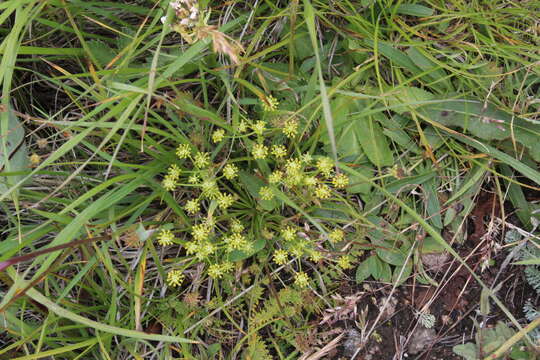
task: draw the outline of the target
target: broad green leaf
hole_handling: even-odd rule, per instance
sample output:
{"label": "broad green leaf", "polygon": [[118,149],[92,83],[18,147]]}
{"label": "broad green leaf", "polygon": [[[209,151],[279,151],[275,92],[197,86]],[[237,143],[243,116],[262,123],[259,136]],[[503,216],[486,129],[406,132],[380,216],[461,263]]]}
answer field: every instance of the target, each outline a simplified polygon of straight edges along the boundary
{"label": "broad green leaf", "polygon": [[386,136],[405,149],[419,155],[422,151],[415,142],[403,128],[402,122],[402,118],[400,115],[396,115],[391,118],[382,115],[379,119],[383,128],[383,132]]}
{"label": "broad green leaf", "polygon": [[295,50],[294,53],[295,57],[299,60],[302,60],[306,58],[314,55],[312,47],[310,43],[309,33],[308,33],[306,27],[302,27],[297,29],[294,33],[293,45]]}
{"label": "broad green leaf", "polygon": [[445,251],[445,247],[443,246],[431,236],[427,236],[424,240],[420,249],[420,252],[424,254],[433,253],[440,253]]}
{"label": "broad green leaf", "polygon": [[379,257],[387,263],[394,265],[403,265],[407,258],[407,251],[404,250],[405,245],[399,248],[395,245],[405,239],[398,234],[397,230],[392,227],[391,225],[386,223],[382,226],[383,220],[380,218],[373,216],[369,216],[368,219],[377,227],[368,231],[368,236],[372,244],[376,245],[375,251]]}
{"label": "broad green leaf", "polygon": [[392,271],[390,266],[387,262],[380,259],[379,257],[375,256],[374,261],[375,265],[375,269],[372,275],[377,280],[384,282],[391,282],[392,276]]}
{"label": "broad green leaf", "polygon": [[[529,227],[531,224],[531,220],[532,212],[531,207],[529,203],[526,199],[522,189],[520,186],[513,182],[507,181],[507,191],[508,197],[514,207],[516,214],[523,225]],[[501,168],[502,174],[512,179],[512,172],[510,168],[506,165],[502,163]]]}
{"label": "broad green leaf", "polygon": [[416,48],[412,47],[406,51],[408,56],[412,59],[414,63],[424,71],[429,73],[421,78],[428,81],[426,82],[437,81],[429,86],[433,87],[431,88],[439,89],[441,93],[444,89],[446,92],[454,90],[452,84],[448,78],[446,78],[447,74],[444,70]]}
{"label": "broad green leaf", "polygon": [[443,227],[441,215],[441,208],[437,193],[437,184],[434,177],[423,184],[424,194],[426,198],[426,205],[425,209],[429,220],[433,226],[439,229]]}
{"label": "broad green leaf", "polygon": [[411,274],[412,273],[413,265],[412,261],[409,260],[404,264],[402,266],[398,266],[394,267],[392,279],[392,283],[395,283],[397,287],[398,286],[399,286],[405,282]]}
{"label": "broad green leaf", "polygon": [[540,137],[540,124],[523,119],[517,116],[513,116],[498,109],[491,104],[478,101],[462,99],[456,100],[442,100],[436,103],[427,104],[419,110],[422,115],[447,127],[457,127],[483,140],[501,140],[513,138],[528,149],[531,156],[535,161],[540,161],[540,143],[538,140]]}
{"label": "broad green leaf", "polygon": [[396,12],[400,14],[415,16],[420,17],[425,17],[432,16],[434,12],[435,11],[431,8],[418,4],[400,4],[397,9]]}
{"label": "broad green leaf", "polygon": [[29,161],[27,149],[24,139],[24,128],[10,108],[7,113],[3,118],[8,120],[7,127],[2,126],[1,129],[3,134],[0,143],[0,193],[5,193],[9,188],[23,179],[26,174],[13,174],[29,170]]}
{"label": "broad green leaf", "polygon": [[462,344],[454,346],[452,349],[454,353],[461,356],[466,360],[478,360],[481,358],[477,357],[477,352],[476,347],[474,343],[465,343],[467,344]]}
{"label": "broad green leaf", "polygon": [[357,267],[356,274],[355,278],[357,283],[361,283],[362,282],[374,273],[376,265],[375,260],[376,262],[376,255],[372,255],[365,260]]}
{"label": "broad green leaf", "polygon": [[355,124],[351,123],[350,125],[343,127],[342,131],[337,137],[337,149],[338,153],[341,158],[346,158],[350,157],[359,158],[363,153],[360,143],[360,141],[357,130],[355,132]]}
{"label": "broad green leaf", "polygon": [[376,117],[385,115],[379,114],[375,114],[371,116],[357,116],[352,118],[355,123],[355,130],[363,151],[371,162],[378,167],[391,166],[394,162],[392,153],[387,140],[379,123],[376,119]]}
{"label": "broad green leaf", "polygon": [[419,88],[413,87],[402,86],[397,88],[387,88],[388,94],[385,98],[385,100],[391,110],[401,115],[413,109],[420,108],[433,100],[434,96],[433,94],[425,90]]}
{"label": "broad green leaf", "polygon": [[[354,175],[349,175],[349,182],[350,186],[346,190],[350,193],[355,193],[368,194],[371,190],[372,186],[369,182],[365,182],[363,179],[358,177]],[[366,177],[371,177],[373,173],[373,170],[370,165],[363,164],[365,165],[360,165],[357,169],[357,171]]]}
{"label": "broad green leaf", "polygon": [[333,202],[322,202],[321,205],[316,207],[312,213],[315,217],[330,219],[339,219],[347,221],[351,221],[351,217],[348,214],[350,209],[347,205]]}

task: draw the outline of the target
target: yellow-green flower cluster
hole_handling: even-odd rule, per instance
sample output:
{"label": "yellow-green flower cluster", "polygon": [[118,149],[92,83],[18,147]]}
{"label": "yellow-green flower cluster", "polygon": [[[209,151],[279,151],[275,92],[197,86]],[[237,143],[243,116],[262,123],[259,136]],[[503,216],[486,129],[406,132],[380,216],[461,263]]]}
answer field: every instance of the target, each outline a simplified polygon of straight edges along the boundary
{"label": "yellow-green flower cluster", "polygon": [[168,168],[168,175],[177,180],[180,177],[181,173],[181,169],[175,163]]}
{"label": "yellow-green flower cluster", "polygon": [[179,270],[172,270],[167,273],[167,281],[166,279],[167,284],[171,287],[176,287],[181,285],[185,278],[184,274]]}
{"label": "yellow-green flower cluster", "polygon": [[271,187],[267,186],[264,186],[259,189],[259,193],[261,197],[262,200],[266,200],[268,201],[273,199],[274,197],[274,193]]}
{"label": "yellow-green flower cluster", "polygon": [[261,120],[262,121],[258,121],[252,126],[253,132],[261,137],[266,129],[266,122]]}
{"label": "yellow-green flower cluster", "polygon": [[345,234],[343,230],[339,229],[335,228],[337,229],[332,230],[328,235],[329,240],[333,243],[337,243],[343,241],[344,239]]}
{"label": "yellow-green flower cluster", "polygon": [[287,263],[288,261],[288,253],[287,251],[282,249],[277,249],[279,250],[274,251],[273,257],[273,261],[278,265],[283,265]]}
{"label": "yellow-green flower cluster", "polygon": [[220,209],[225,210],[231,206],[234,202],[235,200],[233,195],[225,193],[220,193],[217,198],[217,202]]}
{"label": "yellow-green flower cluster", "polygon": [[331,192],[330,188],[326,185],[325,184],[321,184],[316,187],[315,192],[316,197],[317,197],[320,199],[327,199],[331,197]]}
{"label": "yellow-green flower cluster", "polygon": [[297,134],[298,130],[298,123],[295,119],[291,119],[287,121],[286,121],[284,125],[282,130],[286,137],[291,138],[292,138]]}
{"label": "yellow-green flower cluster", "polygon": [[338,259],[337,264],[339,267],[346,270],[351,268],[354,266],[350,263],[352,262],[352,258],[350,256],[346,255],[345,255],[343,256],[342,256]]}
{"label": "yellow-green flower cluster", "polygon": [[[235,267],[231,262],[217,259],[226,259],[239,250],[251,255],[257,242],[252,239],[263,237],[270,244],[276,244],[272,257],[273,264],[280,266],[307,259],[320,265],[324,262],[335,262],[341,269],[349,269],[354,259],[348,255],[333,259],[322,256],[327,252],[319,241],[321,237],[299,213],[292,214],[287,204],[280,201],[283,192],[307,211],[321,204],[322,200],[337,199],[341,191],[349,186],[349,177],[339,172],[333,160],[328,157],[296,152],[305,145],[292,143],[288,140],[300,135],[298,119],[290,118],[285,120],[277,114],[264,114],[261,120],[254,121],[247,119],[233,123],[234,129],[230,143],[231,147],[221,153],[209,148],[199,148],[190,144],[181,144],[175,149],[180,162],[170,166],[163,180],[163,187],[170,191],[176,190],[180,183],[188,182],[185,192],[174,194],[179,197],[190,194],[183,202],[183,208],[189,216],[186,220],[182,219],[182,225],[190,229],[187,241],[176,241],[173,232],[178,233],[182,230],[161,230],[157,238],[158,243],[163,246],[181,242],[185,253],[193,260],[206,263],[207,274],[214,279],[221,279]],[[263,211],[271,212],[263,226],[245,229],[246,224],[254,224],[253,216],[246,210],[250,201],[275,201],[260,204]],[[259,166],[253,173],[263,182],[255,194],[251,185],[246,185],[246,166]],[[184,278],[182,271],[172,270],[167,275],[167,284],[172,287],[181,285]],[[309,287],[310,279],[305,272],[300,271],[294,274],[294,285],[301,288]],[[263,110],[270,112],[277,110],[278,102],[271,96],[261,98]],[[342,229],[334,229],[327,235],[330,243],[338,243],[344,240],[345,234]],[[223,128],[216,128],[211,134],[211,141],[215,144],[223,142],[227,133]],[[184,159],[188,159],[192,169],[186,169]],[[269,205],[274,203],[280,205],[268,210]],[[254,234],[254,229],[260,229],[258,234]],[[193,141],[198,145],[203,141]],[[187,219],[191,224],[184,224]],[[181,176],[187,179],[180,181]]]}
{"label": "yellow-green flower cluster", "polygon": [[222,141],[224,138],[225,134],[225,130],[223,129],[219,129],[215,131],[214,132],[212,135],[212,139],[214,143],[218,143]]}
{"label": "yellow-green flower cluster", "polygon": [[273,145],[272,148],[272,155],[279,159],[284,158],[287,154],[287,149],[282,145]]}
{"label": "yellow-green flower cluster", "polygon": [[244,229],[244,227],[240,221],[236,219],[232,219],[230,224],[230,228],[233,233],[241,233]]}
{"label": "yellow-green flower cluster", "polygon": [[297,232],[295,228],[291,226],[286,226],[285,228],[281,230],[281,235],[285,241],[292,241],[296,239],[296,232]]}
{"label": "yellow-green flower cluster", "polygon": [[173,191],[176,189],[177,185],[177,181],[173,178],[169,176],[165,176],[165,177],[162,182],[162,185],[165,190],[169,191]]}
{"label": "yellow-green flower cluster", "polygon": [[193,238],[197,241],[202,241],[207,239],[211,231],[211,229],[208,225],[204,223],[199,223],[201,224],[194,225],[191,230],[191,234]]}
{"label": "yellow-green flower cluster", "polygon": [[192,215],[200,211],[200,205],[198,200],[196,199],[190,199],[192,200],[188,200],[185,205],[184,208],[186,211],[187,213]]}
{"label": "yellow-green flower cluster", "polygon": [[254,144],[252,148],[252,154],[255,160],[256,159],[264,159],[267,157],[268,153],[268,148],[263,144]]}
{"label": "yellow-green flower cluster", "polygon": [[181,170],[175,163],[168,168],[168,171],[163,180],[162,183],[163,188],[168,191],[173,191],[176,189],[179,178],[181,173]]}
{"label": "yellow-green flower cluster", "polygon": [[227,164],[223,169],[223,173],[224,177],[228,180],[231,180],[235,178],[238,174],[238,169],[236,165],[232,164]]}
{"label": "yellow-green flower cluster", "polygon": [[240,233],[232,233],[232,234],[224,238],[224,243],[225,241],[227,251],[230,252],[234,250],[245,250],[248,246],[248,244],[246,238]]}
{"label": "yellow-green flower cluster", "polygon": [[214,179],[207,179],[202,182],[201,186],[202,192],[202,196],[211,199],[218,199],[220,195],[219,187]]}
{"label": "yellow-green flower cluster", "polygon": [[271,112],[276,110],[279,103],[277,99],[270,95],[271,96],[267,96],[261,97],[261,105],[262,107],[265,112]]}
{"label": "yellow-green flower cluster", "polygon": [[283,172],[279,170],[274,170],[276,171],[272,172],[268,179],[270,184],[276,184],[280,182],[283,178]]}
{"label": "yellow-green flower cluster", "polygon": [[176,155],[177,155],[179,159],[185,159],[190,156],[191,152],[191,149],[189,145],[187,144],[179,144],[176,150]]}
{"label": "yellow-green flower cluster", "polygon": [[175,239],[175,237],[172,231],[166,229],[162,229],[158,235],[157,240],[158,238],[158,243],[163,246],[165,246],[172,245]]}
{"label": "yellow-green flower cluster", "polygon": [[332,179],[332,183],[336,188],[341,189],[347,187],[349,183],[349,177],[346,175],[342,173],[338,173],[340,174],[336,174]]}
{"label": "yellow-green flower cluster", "polygon": [[197,152],[194,157],[193,161],[195,166],[200,169],[204,168],[208,166],[210,162],[210,157],[208,152]]}
{"label": "yellow-green flower cluster", "polygon": [[322,157],[318,159],[317,164],[317,169],[325,176],[329,178],[331,174],[333,169],[333,162],[330,158],[326,157]]}
{"label": "yellow-green flower cluster", "polygon": [[192,175],[188,178],[188,182],[192,184],[198,184],[200,182],[200,178],[198,174],[194,174]]}
{"label": "yellow-green flower cluster", "polygon": [[247,132],[248,128],[248,126],[246,122],[242,120],[238,125],[238,130],[240,133],[244,133]]}
{"label": "yellow-green flower cluster", "polygon": [[223,262],[225,263],[217,264],[211,264],[208,269],[208,275],[213,278],[216,279],[220,279],[227,273],[231,271],[234,267],[232,263],[230,262]]}
{"label": "yellow-green flower cluster", "polygon": [[297,287],[302,288],[309,286],[309,279],[308,275],[304,272],[299,272],[295,274],[294,283]]}
{"label": "yellow-green flower cluster", "polygon": [[309,252],[309,257],[312,262],[316,263],[322,260],[323,256],[321,252],[316,250],[313,250]]}
{"label": "yellow-green flower cluster", "polygon": [[194,255],[200,261],[206,260],[213,254],[217,251],[216,245],[210,242],[211,241],[202,240],[200,241],[190,241],[184,244],[186,250],[186,254],[190,255]]}

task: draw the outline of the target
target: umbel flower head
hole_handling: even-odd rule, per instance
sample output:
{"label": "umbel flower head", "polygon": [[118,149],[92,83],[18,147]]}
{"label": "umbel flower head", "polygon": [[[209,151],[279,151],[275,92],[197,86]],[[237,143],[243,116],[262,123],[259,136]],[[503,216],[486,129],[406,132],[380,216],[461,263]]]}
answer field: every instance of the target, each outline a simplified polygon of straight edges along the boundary
{"label": "umbel flower head", "polygon": [[194,239],[198,241],[202,241],[207,239],[210,233],[210,228],[205,224],[198,224],[194,226],[193,225],[191,233]]}
{"label": "umbel flower head", "polygon": [[297,133],[298,127],[298,122],[292,118],[285,123],[282,130],[285,135],[289,138],[290,138],[294,137]]}
{"label": "umbel flower head", "polygon": [[219,207],[223,210],[225,210],[231,206],[234,203],[235,199],[233,195],[225,193],[220,193],[217,198],[217,202]]}
{"label": "umbel flower head", "polygon": [[261,121],[257,121],[252,127],[253,131],[258,135],[262,135],[264,132],[266,128],[266,124],[265,121],[259,120]]}
{"label": "umbel flower head", "polygon": [[165,190],[169,191],[173,191],[176,189],[177,183],[177,179],[167,174],[164,178],[162,182],[162,185]]}
{"label": "umbel flower head", "polygon": [[227,164],[223,169],[223,174],[226,179],[231,180],[233,179],[237,176],[238,172],[238,168],[233,164]]}
{"label": "umbel flower head", "polygon": [[252,149],[252,154],[255,159],[265,159],[268,153],[268,148],[263,144],[255,144]]}
{"label": "umbel flower head", "polygon": [[187,144],[179,144],[176,150],[176,154],[180,159],[184,159],[191,155],[191,149],[189,145]]}
{"label": "umbel flower head", "polygon": [[272,148],[272,155],[276,157],[277,158],[284,158],[287,154],[287,149],[282,145],[273,145]]}
{"label": "umbel flower head", "polygon": [[185,277],[181,270],[172,270],[167,273],[167,284],[172,287],[176,287],[181,285]]}
{"label": "umbel flower head", "polygon": [[168,176],[176,180],[179,179],[181,173],[181,169],[175,163],[168,168]]}
{"label": "umbel flower head", "polygon": [[353,266],[351,263],[352,260],[350,256],[346,255],[343,255],[338,259],[337,264],[339,267],[346,270],[352,268]]}
{"label": "umbel flower head", "polygon": [[278,170],[276,170],[272,173],[271,173],[268,179],[270,184],[276,184],[280,182],[282,180],[283,176],[283,172]]}
{"label": "umbel flower head", "polygon": [[308,286],[309,284],[309,279],[308,275],[304,272],[298,272],[297,274],[296,272],[294,283],[297,287],[302,288],[304,288]]}
{"label": "umbel flower head", "polygon": [[259,195],[260,195],[262,200],[266,200],[269,201],[273,199],[274,197],[273,189],[267,186],[264,186],[259,189]]}
{"label": "umbel flower head", "polygon": [[233,233],[241,233],[244,229],[244,227],[240,221],[236,219],[232,219],[230,224],[230,228]]}
{"label": "umbel flower head", "polygon": [[337,243],[343,241],[345,234],[342,229],[334,229],[328,234],[329,240],[333,243]]}
{"label": "umbel flower head", "polygon": [[281,235],[285,241],[293,241],[296,237],[296,229],[291,226],[288,226],[281,230]]}
{"label": "umbel flower head", "polygon": [[338,188],[344,188],[348,186],[349,182],[349,177],[346,175],[342,173],[338,173],[340,174],[336,174],[332,179],[332,182],[335,187]]}
{"label": "umbel flower head", "polygon": [[213,264],[209,266],[208,272],[209,276],[215,279],[219,279],[223,277],[225,274],[233,269],[233,264],[230,262],[225,262],[221,264]]}
{"label": "umbel flower head", "polygon": [[227,246],[227,250],[229,251],[246,248],[246,243],[247,243],[246,239],[242,234],[238,233],[234,233],[229,236],[224,238],[224,242],[225,242]]}
{"label": "umbel flower head", "polygon": [[194,163],[197,168],[203,168],[209,165],[210,156],[208,152],[198,152],[197,154],[196,152],[194,159]]}
{"label": "umbel flower head", "polygon": [[172,245],[175,238],[175,237],[171,230],[163,229],[162,229],[159,234],[157,238],[158,239],[158,243],[163,246]]}
{"label": "umbel flower head", "polygon": [[283,265],[287,263],[288,259],[288,253],[287,251],[282,249],[279,249],[275,251],[273,255],[273,261],[278,265]]}
{"label": "umbel flower head", "polygon": [[190,215],[192,215],[200,211],[200,205],[197,199],[190,199],[192,200],[188,200],[185,205],[184,208]]}
{"label": "umbel flower head", "polygon": [[317,164],[317,168],[321,173],[327,177],[329,177],[331,174],[333,166],[333,162],[330,158],[326,157],[322,157],[318,159]]}
{"label": "umbel flower head", "polygon": [[265,112],[271,112],[276,110],[279,104],[278,100],[274,97],[270,95],[268,96],[263,96],[260,98],[262,107]]}
{"label": "umbel flower head", "polygon": [[219,129],[213,132],[212,139],[214,143],[218,143],[222,141],[224,138],[225,133],[224,129]]}

